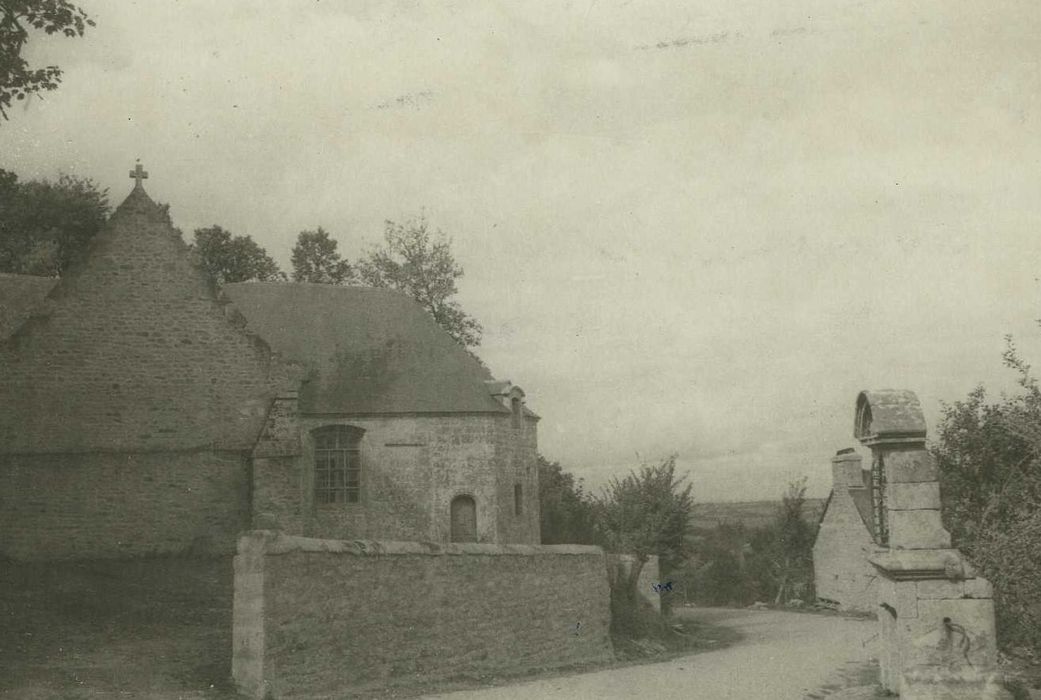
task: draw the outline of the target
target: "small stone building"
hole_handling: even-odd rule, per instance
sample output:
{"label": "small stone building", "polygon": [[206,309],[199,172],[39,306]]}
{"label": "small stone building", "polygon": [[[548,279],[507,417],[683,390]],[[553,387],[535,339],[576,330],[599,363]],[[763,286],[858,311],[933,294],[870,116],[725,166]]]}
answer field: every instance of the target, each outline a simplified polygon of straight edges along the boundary
{"label": "small stone building", "polygon": [[838,452],[831,460],[833,485],[821,516],[816,540],[813,547],[814,583],[818,599],[836,603],[840,609],[861,612],[874,612],[877,606],[877,573],[866,558],[876,549],[873,532],[870,472],[863,470],[861,457],[849,448]]}
{"label": "small stone building", "polygon": [[130,556],[192,549],[231,553],[239,533],[256,527],[326,538],[539,543],[536,456],[536,416],[526,408],[523,390],[497,380],[411,299],[391,290],[283,283],[216,286],[193,256],[165,212],[148,197],[139,181],[93,243],[85,259],[59,281],[0,274],[0,555],[28,559]]}

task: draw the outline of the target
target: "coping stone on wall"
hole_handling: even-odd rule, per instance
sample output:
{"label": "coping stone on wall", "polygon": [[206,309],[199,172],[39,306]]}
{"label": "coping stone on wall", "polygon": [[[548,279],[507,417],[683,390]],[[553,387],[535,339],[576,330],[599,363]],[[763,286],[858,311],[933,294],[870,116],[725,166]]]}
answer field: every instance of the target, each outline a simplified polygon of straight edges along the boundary
{"label": "coping stone on wall", "polygon": [[602,555],[604,551],[600,547],[588,545],[543,545],[413,542],[362,540],[344,540],[322,539],[284,534],[278,531],[264,530],[254,530],[241,535],[238,544],[238,554],[260,551],[267,555],[278,555],[297,552],[334,553],[357,556],[409,555],[427,555],[434,556],[457,555],[525,556],[548,555]]}

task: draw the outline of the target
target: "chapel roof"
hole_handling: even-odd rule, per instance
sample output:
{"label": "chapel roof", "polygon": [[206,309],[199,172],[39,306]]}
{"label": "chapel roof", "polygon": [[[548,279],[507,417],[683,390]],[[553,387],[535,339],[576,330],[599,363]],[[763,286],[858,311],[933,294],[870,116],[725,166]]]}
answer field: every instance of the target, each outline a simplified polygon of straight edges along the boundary
{"label": "chapel roof", "polygon": [[308,373],[300,391],[300,411],[313,414],[506,413],[510,410],[493,397],[488,382],[494,380],[488,370],[440,327],[421,306],[405,294],[390,289],[302,283],[248,282],[225,285],[223,290],[246,320],[247,328],[259,335],[285,360],[301,366]]}

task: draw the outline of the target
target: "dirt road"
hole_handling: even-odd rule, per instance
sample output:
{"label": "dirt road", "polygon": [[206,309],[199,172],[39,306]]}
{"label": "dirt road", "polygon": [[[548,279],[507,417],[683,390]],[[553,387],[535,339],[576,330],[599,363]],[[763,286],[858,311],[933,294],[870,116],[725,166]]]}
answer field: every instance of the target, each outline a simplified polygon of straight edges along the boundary
{"label": "dirt road", "polygon": [[651,700],[678,698],[701,700],[802,700],[808,697],[826,697],[829,686],[863,668],[872,659],[877,623],[847,618],[766,610],[699,609],[680,613],[739,630],[744,638],[728,648],[681,658],[664,663],[620,668],[501,687],[428,696],[432,698],[507,700],[535,698],[644,698]]}

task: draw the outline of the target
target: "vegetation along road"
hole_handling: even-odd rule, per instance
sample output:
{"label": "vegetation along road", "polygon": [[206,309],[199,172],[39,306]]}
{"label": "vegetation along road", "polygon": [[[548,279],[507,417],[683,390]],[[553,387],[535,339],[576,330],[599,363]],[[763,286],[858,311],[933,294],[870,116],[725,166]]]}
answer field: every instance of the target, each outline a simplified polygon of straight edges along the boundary
{"label": "vegetation along road", "polygon": [[433,698],[508,700],[526,698],[675,698],[716,700],[761,698],[765,700],[802,700],[808,697],[825,697],[836,682],[865,669],[872,660],[877,629],[874,621],[832,616],[768,610],[712,609],[680,610],[677,615],[734,628],[744,635],[742,639],[727,648],[674,659],[668,662],[620,668],[500,687],[429,696]]}

